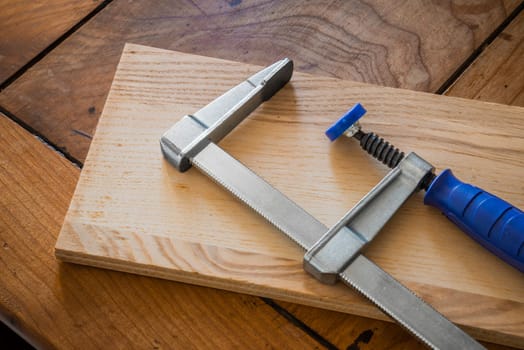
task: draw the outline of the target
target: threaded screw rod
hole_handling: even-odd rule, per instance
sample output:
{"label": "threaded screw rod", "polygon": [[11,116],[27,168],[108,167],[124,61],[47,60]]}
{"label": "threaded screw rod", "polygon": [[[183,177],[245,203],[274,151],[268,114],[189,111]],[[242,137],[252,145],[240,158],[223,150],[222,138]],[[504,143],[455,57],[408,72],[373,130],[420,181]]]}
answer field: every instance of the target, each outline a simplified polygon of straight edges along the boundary
{"label": "threaded screw rod", "polygon": [[360,143],[361,148],[378,160],[389,167],[392,168],[396,167],[403,158],[404,158],[405,154],[393,145],[388,142],[383,138],[372,132],[368,133],[363,132],[360,130],[353,135]]}
{"label": "threaded screw rod", "polygon": [[[367,133],[359,130],[351,136],[359,140],[361,148],[378,160],[390,168],[396,167],[400,163],[406,154],[373,132]],[[432,173],[425,178],[421,184],[421,189],[426,190],[432,182],[436,175]]]}

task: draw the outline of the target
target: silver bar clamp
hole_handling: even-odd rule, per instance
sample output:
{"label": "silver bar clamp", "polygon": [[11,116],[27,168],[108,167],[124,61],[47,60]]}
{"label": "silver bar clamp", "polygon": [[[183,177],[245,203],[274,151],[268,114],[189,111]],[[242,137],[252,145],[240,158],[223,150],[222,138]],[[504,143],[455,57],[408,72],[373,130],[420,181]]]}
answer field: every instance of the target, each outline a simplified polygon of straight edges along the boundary
{"label": "silver bar clamp", "polygon": [[216,144],[259,105],[278,91],[290,80],[294,63],[288,59],[283,59],[255,74],[195,113],[185,116],[161,137],[160,144],[165,158],[180,171],[184,172],[193,165],[218,183],[261,215],[307,251],[304,257],[304,268],[323,283],[335,283],[338,279],[357,290],[428,346],[435,349],[483,349],[481,345],[359,252],[368,244],[408,198],[421,187],[427,177],[432,175],[432,166],[412,152],[334,226],[329,229],[303,209],[223,150]]}

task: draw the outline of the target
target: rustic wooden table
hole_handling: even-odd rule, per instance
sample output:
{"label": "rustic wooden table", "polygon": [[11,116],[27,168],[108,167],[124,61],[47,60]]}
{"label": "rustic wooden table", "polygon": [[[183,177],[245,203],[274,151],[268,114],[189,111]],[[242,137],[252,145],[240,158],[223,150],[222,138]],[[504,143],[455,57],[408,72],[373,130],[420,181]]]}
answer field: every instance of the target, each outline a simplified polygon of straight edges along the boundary
{"label": "rustic wooden table", "polygon": [[[299,1],[198,0],[188,1],[163,0],[154,2],[124,0],[102,1],[13,1],[0,0],[0,259],[0,320],[35,346],[45,348],[98,348],[110,346],[120,348],[280,348],[413,349],[422,347],[417,341],[395,324],[251,296],[58,262],[53,255],[54,245],[77,181],[124,43],[128,42],[264,65],[284,56],[293,57],[298,71],[391,86],[514,105],[524,106],[524,4],[517,1],[434,2],[340,1],[319,2]],[[490,348],[505,348],[494,344],[485,344]]]}

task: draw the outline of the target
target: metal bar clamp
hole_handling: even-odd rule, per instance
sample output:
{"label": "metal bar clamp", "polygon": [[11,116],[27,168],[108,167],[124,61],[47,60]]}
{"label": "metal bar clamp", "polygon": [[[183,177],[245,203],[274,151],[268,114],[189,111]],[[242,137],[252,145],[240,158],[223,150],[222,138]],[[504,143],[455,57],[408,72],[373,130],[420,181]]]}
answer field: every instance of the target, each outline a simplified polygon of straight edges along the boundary
{"label": "metal bar clamp", "polygon": [[220,140],[261,103],[268,99],[287,83],[292,76],[293,64],[291,60],[284,59],[266,68],[235,87],[194,114],[184,117],[163,135],[160,141],[162,150],[167,160],[182,172],[193,165],[228,190],[274,225],[307,251],[304,261],[304,268],[323,282],[334,283],[338,278],[361,293],[427,345],[436,349],[478,349],[482,346],[359,252],[380,230],[407,198],[420,187],[421,182],[432,172],[432,166],[413,153],[409,155],[394,169],[336,225],[330,230],[315,218],[215,144]]}

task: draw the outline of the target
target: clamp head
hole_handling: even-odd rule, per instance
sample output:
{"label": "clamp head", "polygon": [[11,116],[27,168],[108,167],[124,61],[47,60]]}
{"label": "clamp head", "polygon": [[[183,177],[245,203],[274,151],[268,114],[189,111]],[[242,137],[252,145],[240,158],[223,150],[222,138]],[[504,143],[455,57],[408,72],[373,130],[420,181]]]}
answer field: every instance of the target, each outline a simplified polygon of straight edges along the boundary
{"label": "clamp head", "polygon": [[326,136],[332,141],[336,140],[339,137],[343,134],[349,137],[351,137],[360,130],[360,126],[358,120],[367,112],[363,106],[359,103],[357,103],[345,114],[333,124],[325,131]]}
{"label": "clamp head", "polygon": [[188,170],[191,165],[191,159],[210,143],[217,143],[224,137],[263,102],[270,98],[290,80],[293,70],[293,62],[287,58],[279,61],[267,67],[236,86],[201,109],[193,114],[185,116],[165,133],[161,138],[160,143],[162,151],[167,160],[181,172]]}

